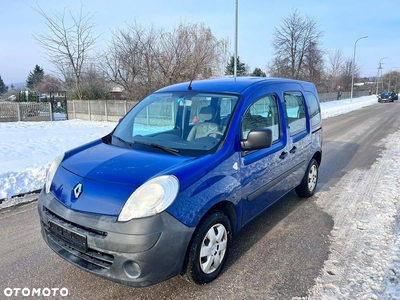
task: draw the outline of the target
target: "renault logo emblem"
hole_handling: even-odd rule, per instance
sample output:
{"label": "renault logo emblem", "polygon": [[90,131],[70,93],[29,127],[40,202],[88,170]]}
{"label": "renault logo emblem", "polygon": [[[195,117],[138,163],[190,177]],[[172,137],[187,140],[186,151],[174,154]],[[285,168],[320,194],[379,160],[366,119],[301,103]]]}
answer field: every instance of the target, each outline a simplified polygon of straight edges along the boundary
{"label": "renault logo emblem", "polygon": [[77,199],[78,199],[82,193],[83,189],[83,185],[80,181],[73,189],[74,195],[76,200]]}

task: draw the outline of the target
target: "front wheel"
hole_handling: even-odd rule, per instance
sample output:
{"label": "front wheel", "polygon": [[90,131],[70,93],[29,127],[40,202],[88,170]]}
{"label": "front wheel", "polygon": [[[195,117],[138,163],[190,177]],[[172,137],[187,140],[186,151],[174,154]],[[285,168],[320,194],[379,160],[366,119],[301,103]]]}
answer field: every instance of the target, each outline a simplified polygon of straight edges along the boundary
{"label": "front wheel", "polygon": [[220,273],[227,259],[232,239],[232,235],[230,222],[226,215],[219,211],[215,211],[206,217],[199,226],[195,233],[190,245],[185,268],[183,272],[183,276],[190,281],[199,284],[205,284],[214,280]]}
{"label": "front wheel", "polygon": [[295,188],[296,193],[301,197],[311,197],[315,193],[317,185],[318,177],[318,162],[314,159],[312,159],[309,164],[306,171],[301,183]]}

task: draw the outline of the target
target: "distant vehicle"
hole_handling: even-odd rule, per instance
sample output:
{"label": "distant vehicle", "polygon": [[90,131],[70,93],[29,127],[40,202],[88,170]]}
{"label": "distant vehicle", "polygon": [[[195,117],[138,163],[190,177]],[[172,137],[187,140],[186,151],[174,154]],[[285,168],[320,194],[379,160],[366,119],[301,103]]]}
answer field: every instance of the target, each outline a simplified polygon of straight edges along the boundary
{"label": "distant vehicle", "polygon": [[379,95],[378,96],[378,102],[393,102],[394,100],[398,100],[398,96],[397,93],[385,92],[384,92]]}
{"label": "distant vehicle", "polygon": [[15,101],[17,99],[16,95],[11,95],[6,99],[9,101]]}
{"label": "distant vehicle", "polygon": [[182,83],[160,89],[139,102],[118,124],[113,132],[102,138],[64,153],[55,159],[47,174],[45,185],[39,197],[38,210],[41,221],[42,236],[50,248],[67,261],[89,272],[110,280],[137,287],[151,285],[181,274],[193,283],[204,284],[215,279],[221,271],[231,248],[232,237],[257,216],[293,189],[302,197],[311,197],[317,189],[318,171],[322,157],[322,121],[317,92],[313,83],[294,80],[273,78],[240,77],[235,80],[231,78],[214,79]]}

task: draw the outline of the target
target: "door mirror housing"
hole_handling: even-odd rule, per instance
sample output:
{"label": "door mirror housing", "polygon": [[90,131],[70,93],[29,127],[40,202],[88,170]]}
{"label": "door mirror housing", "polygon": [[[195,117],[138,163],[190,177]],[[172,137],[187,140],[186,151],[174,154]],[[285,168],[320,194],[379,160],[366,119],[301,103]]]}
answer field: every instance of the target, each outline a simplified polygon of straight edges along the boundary
{"label": "door mirror housing", "polygon": [[241,147],[243,151],[255,150],[267,148],[271,147],[272,143],[272,130],[268,128],[255,128],[249,132],[247,140],[245,140],[241,141]]}

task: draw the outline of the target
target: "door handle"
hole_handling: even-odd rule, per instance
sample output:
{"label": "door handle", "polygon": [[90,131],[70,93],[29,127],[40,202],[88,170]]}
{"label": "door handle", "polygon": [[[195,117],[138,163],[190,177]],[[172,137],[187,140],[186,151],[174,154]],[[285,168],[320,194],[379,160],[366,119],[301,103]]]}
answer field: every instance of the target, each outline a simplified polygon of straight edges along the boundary
{"label": "door handle", "polygon": [[280,156],[278,157],[281,159],[283,159],[287,157],[288,153],[286,152],[282,152]]}
{"label": "door handle", "polygon": [[296,152],[297,148],[298,147],[294,146],[293,147],[289,152],[292,154],[294,154]]}

